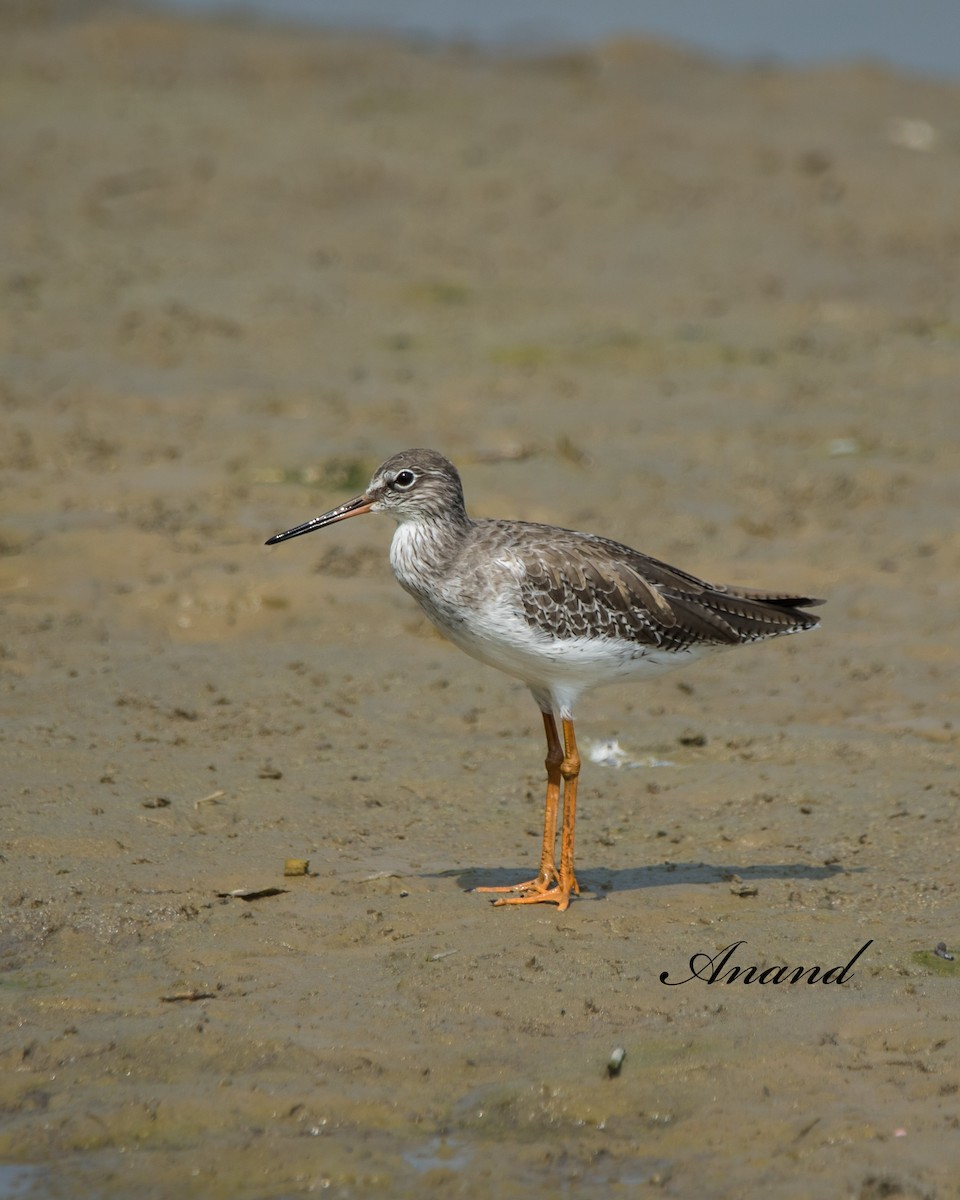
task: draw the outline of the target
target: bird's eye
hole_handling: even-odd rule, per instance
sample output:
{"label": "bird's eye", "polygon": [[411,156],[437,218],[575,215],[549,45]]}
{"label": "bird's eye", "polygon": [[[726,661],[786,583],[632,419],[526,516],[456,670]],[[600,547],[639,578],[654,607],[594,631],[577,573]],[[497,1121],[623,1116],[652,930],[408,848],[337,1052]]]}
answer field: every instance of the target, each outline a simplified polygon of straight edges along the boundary
{"label": "bird's eye", "polygon": [[394,487],[403,490],[407,490],[412,486],[416,479],[414,472],[405,468],[399,472],[394,480]]}

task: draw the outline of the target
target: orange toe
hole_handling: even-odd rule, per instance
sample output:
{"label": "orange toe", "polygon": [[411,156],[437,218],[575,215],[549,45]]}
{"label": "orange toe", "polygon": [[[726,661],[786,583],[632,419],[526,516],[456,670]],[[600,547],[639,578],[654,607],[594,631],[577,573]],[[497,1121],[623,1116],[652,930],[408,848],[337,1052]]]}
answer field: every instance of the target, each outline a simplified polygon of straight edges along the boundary
{"label": "orange toe", "polygon": [[556,903],[559,912],[563,912],[568,908],[570,900],[570,890],[557,886],[545,891],[538,891],[516,896],[502,897],[493,902],[495,906],[541,903]]}
{"label": "orange toe", "polygon": [[541,879],[532,881],[533,886],[527,885],[519,885],[515,888],[478,888],[477,891],[521,891],[520,895],[504,896],[494,901],[494,906],[541,903],[556,903],[559,912],[565,911],[569,906],[571,895],[579,895],[579,885],[574,877],[565,882],[558,879],[554,886],[541,886]]}
{"label": "orange toe", "polygon": [[482,886],[474,888],[475,892],[490,893],[526,893],[543,894],[559,883],[559,874],[555,866],[551,865],[547,867],[542,867],[538,876],[534,879],[513,885],[495,886]]}

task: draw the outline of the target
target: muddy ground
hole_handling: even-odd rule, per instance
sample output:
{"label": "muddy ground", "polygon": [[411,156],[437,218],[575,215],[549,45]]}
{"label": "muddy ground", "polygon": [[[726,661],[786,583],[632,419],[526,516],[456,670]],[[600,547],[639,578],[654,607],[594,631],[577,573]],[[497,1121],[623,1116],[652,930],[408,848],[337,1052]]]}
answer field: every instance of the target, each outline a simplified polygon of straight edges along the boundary
{"label": "muddy ground", "polygon": [[[930,952],[960,944],[956,829],[960,566],[957,374],[960,370],[960,89],[864,65],[809,72],[731,68],[632,40],[520,61],[385,42],[82,10],[66,21],[5,17],[0,43],[2,599],[0,1195],[118,1197],[411,1196],[954,1197],[960,1146],[957,965]],[[584,895],[562,916],[551,906],[496,910],[471,887],[527,877],[538,855],[543,781],[541,719],[524,687],[470,660],[436,636],[389,574],[390,523],[370,517],[268,550],[264,538],[349,497],[387,454],[409,445],[436,446],[459,464],[473,513],[536,519],[606,533],[710,578],[827,596],[821,631],[726,655],[651,684],[596,691],[578,714],[582,747],[617,740],[623,765],[585,763],[577,860]],[[714,955],[736,941],[737,964],[839,967],[870,942],[842,985],[684,982],[692,954]],[[309,859],[309,875],[284,877],[289,857]],[[605,1069],[616,1046],[627,1052],[619,1077]]]}

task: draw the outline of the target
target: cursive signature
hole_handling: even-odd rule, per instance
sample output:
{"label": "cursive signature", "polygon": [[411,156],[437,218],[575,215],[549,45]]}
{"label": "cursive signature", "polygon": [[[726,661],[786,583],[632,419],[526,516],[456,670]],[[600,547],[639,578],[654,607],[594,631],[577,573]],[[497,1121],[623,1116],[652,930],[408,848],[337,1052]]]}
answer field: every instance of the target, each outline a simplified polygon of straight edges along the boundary
{"label": "cursive signature", "polygon": [[761,968],[755,965],[745,967],[731,964],[735,954],[746,943],[742,938],[712,955],[701,951],[693,954],[689,961],[689,975],[679,979],[669,979],[670,971],[660,972],[660,982],[668,986],[678,986],[698,979],[707,984],[740,982],[744,984],[756,983],[777,985],[782,983],[795,984],[805,979],[806,983],[842,984],[853,976],[852,967],[872,943],[872,939],[865,942],[845,965],[832,967],[824,970],[818,965],[803,967],[784,966]]}

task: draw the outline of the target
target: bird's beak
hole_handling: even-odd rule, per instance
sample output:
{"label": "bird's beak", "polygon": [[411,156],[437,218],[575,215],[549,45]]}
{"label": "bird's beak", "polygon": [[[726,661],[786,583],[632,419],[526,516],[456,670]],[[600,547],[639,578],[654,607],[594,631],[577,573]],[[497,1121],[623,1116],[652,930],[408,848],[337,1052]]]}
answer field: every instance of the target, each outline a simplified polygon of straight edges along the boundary
{"label": "bird's beak", "polygon": [[287,531],[274,535],[266,541],[265,545],[272,545],[322,528],[343,520],[370,512],[375,499],[366,494],[362,494],[348,502]]}

